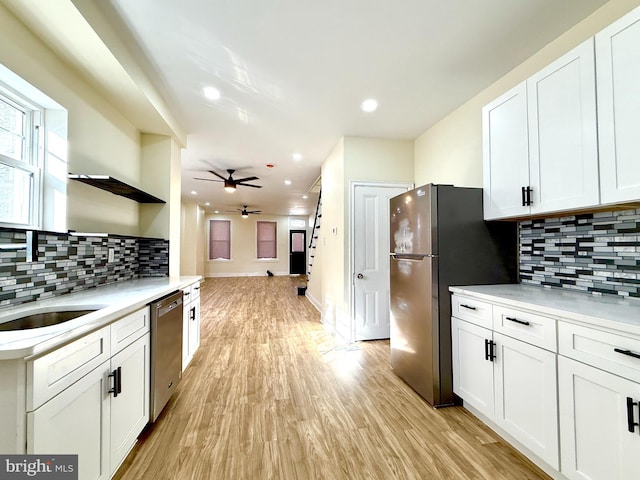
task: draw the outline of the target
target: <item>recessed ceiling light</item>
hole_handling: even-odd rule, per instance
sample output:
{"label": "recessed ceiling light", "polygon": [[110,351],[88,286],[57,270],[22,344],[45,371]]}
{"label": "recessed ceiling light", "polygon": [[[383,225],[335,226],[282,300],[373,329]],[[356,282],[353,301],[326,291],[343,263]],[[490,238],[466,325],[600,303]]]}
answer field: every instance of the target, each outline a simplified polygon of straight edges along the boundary
{"label": "recessed ceiling light", "polygon": [[291,183],[291,180],[285,180],[284,183],[286,185],[291,185],[292,181]]}
{"label": "recessed ceiling light", "polygon": [[304,199],[308,199],[308,194],[307,196],[306,194],[301,197]]}
{"label": "recessed ceiling light", "polygon": [[193,195],[197,195],[197,191],[191,191],[192,196]]}
{"label": "recessed ceiling light", "polygon": [[217,210],[215,210],[214,213],[217,214],[220,212]]}
{"label": "recessed ceiling light", "polygon": [[218,100],[221,98],[221,94],[220,90],[212,86],[208,86],[203,88],[203,93],[206,98],[210,100]]}
{"label": "recessed ceiling light", "polygon": [[372,99],[367,99],[363,101],[361,105],[361,109],[365,112],[371,112],[375,111],[378,107],[378,103],[376,99],[370,98]]}
{"label": "recessed ceiling light", "polygon": [[210,206],[210,202],[206,202],[205,205],[206,206]]}
{"label": "recessed ceiling light", "polygon": [[299,153],[293,153],[292,155],[292,159],[295,161],[300,161],[302,159],[302,155]]}

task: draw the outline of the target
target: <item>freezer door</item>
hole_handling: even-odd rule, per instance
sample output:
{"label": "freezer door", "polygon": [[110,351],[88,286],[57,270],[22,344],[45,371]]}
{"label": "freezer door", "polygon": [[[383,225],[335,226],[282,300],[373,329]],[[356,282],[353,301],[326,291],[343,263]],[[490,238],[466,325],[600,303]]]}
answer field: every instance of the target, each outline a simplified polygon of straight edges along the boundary
{"label": "freezer door", "polygon": [[436,200],[435,196],[436,188],[432,185],[426,185],[390,199],[390,253],[425,254],[437,254],[437,246],[434,240],[435,236],[432,221],[435,217]]}
{"label": "freezer door", "polygon": [[438,303],[437,298],[437,270],[438,258],[426,256],[412,259],[397,256],[390,256],[390,329],[391,365],[394,371],[398,375],[428,402],[434,406],[438,402],[439,372],[437,345],[433,341],[437,336]]}

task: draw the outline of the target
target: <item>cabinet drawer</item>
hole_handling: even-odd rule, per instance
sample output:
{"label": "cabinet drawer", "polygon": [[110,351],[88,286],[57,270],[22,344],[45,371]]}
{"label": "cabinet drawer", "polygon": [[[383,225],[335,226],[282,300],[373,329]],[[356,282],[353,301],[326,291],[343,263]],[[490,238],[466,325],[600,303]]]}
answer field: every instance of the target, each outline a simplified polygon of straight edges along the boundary
{"label": "cabinet drawer", "polygon": [[34,410],[94,369],[110,357],[110,328],[107,326],[70,343],[38,358],[27,362],[27,385],[33,387],[27,389],[27,411]]}
{"label": "cabinet drawer", "polygon": [[132,343],[145,333],[149,332],[150,328],[150,312],[149,307],[145,307],[126,316],[111,324],[111,348],[112,354],[116,354],[124,348]]}
{"label": "cabinet drawer", "polygon": [[453,294],[452,299],[452,315],[456,317],[486,328],[492,329],[492,305],[472,298]]}
{"label": "cabinet drawer", "polygon": [[557,352],[557,323],[554,318],[546,317],[533,312],[529,312],[513,308],[493,305],[493,322],[494,330],[505,335],[545,349],[553,352]]}
{"label": "cabinet drawer", "polygon": [[200,298],[200,282],[195,282],[197,283],[192,284],[190,288],[190,294],[191,292],[190,299],[192,301]]}
{"label": "cabinet drawer", "polygon": [[582,326],[568,323],[559,322],[559,354],[568,357],[640,383],[640,339],[627,337],[613,333],[605,332]]}

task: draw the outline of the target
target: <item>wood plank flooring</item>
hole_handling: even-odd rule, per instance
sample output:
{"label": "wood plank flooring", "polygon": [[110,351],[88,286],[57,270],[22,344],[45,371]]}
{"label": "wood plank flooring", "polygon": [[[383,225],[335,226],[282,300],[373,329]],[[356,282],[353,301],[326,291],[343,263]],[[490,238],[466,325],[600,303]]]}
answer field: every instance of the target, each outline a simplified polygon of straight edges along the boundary
{"label": "wood plank flooring", "polygon": [[339,345],[320,323],[320,315],[305,298],[296,294],[297,281],[288,277],[244,277],[206,280],[201,290],[202,314],[201,344],[177,391],[158,421],[146,430],[115,476],[118,480],[161,479],[320,479],[335,480],[374,479],[545,479],[550,478],[459,406],[434,410],[395,375],[389,364],[389,341],[360,342],[354,345]]}

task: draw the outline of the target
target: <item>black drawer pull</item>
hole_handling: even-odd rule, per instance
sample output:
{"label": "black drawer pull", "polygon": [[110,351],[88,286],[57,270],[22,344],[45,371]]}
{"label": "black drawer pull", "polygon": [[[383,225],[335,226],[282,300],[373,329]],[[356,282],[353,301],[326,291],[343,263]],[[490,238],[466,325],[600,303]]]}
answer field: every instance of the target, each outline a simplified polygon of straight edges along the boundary
{"label": "black drawer pull", "polygon": [[618,353],[636,358],[640,359],[640,354],[638,353],[633,352],[629,350],[623,350],[618,348],[614,348],[614,351]]}
{"label": "black drawer pull", "polygon": [[631,397],[627,397],[627,410],[628,432],[634,433],[636,425],[640,426],[640,423],[634,422],[634,414],[633,407],[639,403],[633,401]]}
{"label": "black drawer pull", "polygon": [[505,317],[506,319],[507,320],[520,324],[528,326],[530,325],[530,322],[517,319],[518,318],[510,317]]}
{"label": "black drawer pull", "polygon": [[474,311],[478,309],[475,307],[464,304],[460,304],[460,306],[470,310],[473,310]]}

